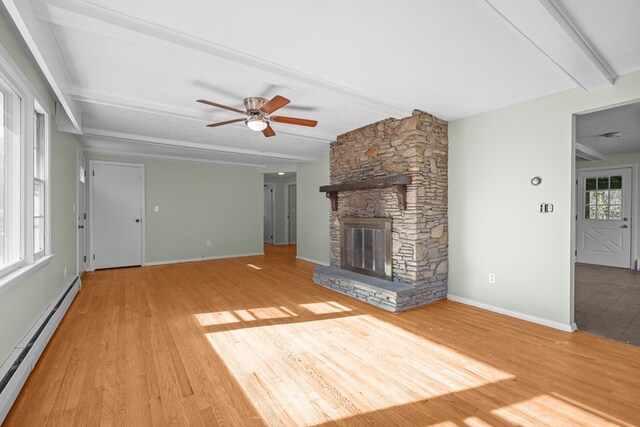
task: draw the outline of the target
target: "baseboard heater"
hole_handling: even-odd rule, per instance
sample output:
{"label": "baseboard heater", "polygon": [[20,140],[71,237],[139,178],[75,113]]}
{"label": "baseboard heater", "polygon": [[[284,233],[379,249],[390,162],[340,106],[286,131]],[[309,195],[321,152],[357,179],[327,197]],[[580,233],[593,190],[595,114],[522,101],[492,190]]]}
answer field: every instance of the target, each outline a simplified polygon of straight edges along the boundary
{"label": "baseboard heater", "polygon": [[25,339],[18,345],[5,364],[0,369],[0,373],[5,372],[0,379],[0,425],[3,422],[29,374],[35,365],[79,289],[81,282],[77,275],[69,285],[58,294],[59,298],[54,298],[55,303],[51,309],[51,303],[33,327]]}

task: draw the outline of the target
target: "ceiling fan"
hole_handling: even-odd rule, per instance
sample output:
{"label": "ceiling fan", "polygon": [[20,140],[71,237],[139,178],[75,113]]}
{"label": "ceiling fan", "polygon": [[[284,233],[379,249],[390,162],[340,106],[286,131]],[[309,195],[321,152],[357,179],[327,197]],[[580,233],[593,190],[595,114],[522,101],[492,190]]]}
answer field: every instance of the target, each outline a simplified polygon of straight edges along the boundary
{"label": "ceiling fan", "polygon": [[244,121],[251,130],[257,131],[261,131],[265,137],[271,137],[277,135],[268,122],[274,122],[313,127],[317,126],[317,121],[313,120],[282,116],[275,116],[270,114],[290,103],[288,99],[278,95],[269,100],[259,97],[250,97],[244,99],[245,111],[206,100],[197,100],[197,102],[224,109],[245,115],[247,118],[241,118],[210,124],[206,127],[215,127],[238,122]]}

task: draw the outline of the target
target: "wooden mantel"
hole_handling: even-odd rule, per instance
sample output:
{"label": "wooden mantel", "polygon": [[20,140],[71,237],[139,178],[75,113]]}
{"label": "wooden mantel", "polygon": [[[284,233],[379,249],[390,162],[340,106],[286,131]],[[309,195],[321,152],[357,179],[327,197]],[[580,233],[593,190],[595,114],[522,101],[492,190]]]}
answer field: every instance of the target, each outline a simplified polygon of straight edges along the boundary
{"label": "wooden mantel", "polygon": [[406,210],[406,186],[412,183],[412,178],[408,175],[397,175],[393,176],[336,184],[321,186],[319,189],[320,192],[325,192],[327,198],[331,199],[332,211],[338,211],[338,192],[354,191],[378,188],[392,187],[396,194],[398,199],[398,205],[401,210]]}

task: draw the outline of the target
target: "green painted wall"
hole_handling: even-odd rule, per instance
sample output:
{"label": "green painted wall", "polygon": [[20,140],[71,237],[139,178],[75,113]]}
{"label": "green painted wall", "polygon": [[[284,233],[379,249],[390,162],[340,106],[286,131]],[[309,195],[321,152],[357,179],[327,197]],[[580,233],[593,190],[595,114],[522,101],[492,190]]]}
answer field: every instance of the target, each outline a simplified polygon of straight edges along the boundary
{"label": "green painted wall", "polygon": [[[55,111],[54,100],[46,83],[42,81],[37,70],[2,16],[0,14],[0,38],[2,45],[32,84],[50,111],[52,127],[51,132],[51,237],[53,258],[51,262],[9,290],[0,290],[0,364],[4,362],[16,346],[47,308],[52,299],[76,274],[76,222],[73,207],[76,201],[75,187],[76,171],[76,154],[79,144],[75,136],[57,132],[55,128]],[[66,278],[63,271],[67,267]]]}
{"label": "green painted wall", "polygon": [[319,187],[329,183],[329,159],[327,155],[313,163],[300,163],[297,167],[297,204],[298,210],[297,225],[297,256],[305,259],[329,264],[329,232],[330,202],[323,193],[319,193]]}
{"label": "green painted wall", "polygon": [[[634,165],[638,166],[640,163],[640,152],[629,153],[606,156],[601,160],[588,161],[584,160],[576,160],[576,170],[603,167],[613,167],[621,165]],[[636,226],[637,244],[637,254],[640,255],[640,227]],[[636,181],[636,190],[640,196],[640,173],[637,172]],[[640,197],[636,198],[637,206],[635,206],[636,212],[640,212]],[[640,168],[635,171],[640,172]],[[638,141],[638,145],[640,146],[640,141]]]}
{"label": "green painted wall", "polygon": [[[640,98],[640,72],[619,77],[614,87],[589,93],[579,89],[571,90],[449,123],[449,294],[565,325],[573,323],[573,271],[575,192],[575,175],[573,114]],[[543,202],[554,203],[555,211],[550,214],[539,214],[539,205]],[[538,188],[531,185],[530,178],[541,175],[543,182]],[[488,273],[496,273],[496,284],[488,284]]]}
{"label": "green painted wall", "polygon": [[[262,191],[262,170],[257,169],[179,161],[115,157],[87,154],[87,160],[101,160],[145,164],[145,209],[146,213],[145,238],[146,253],[145,262],[153,263],[189,259],[262,253],[262,216],[263,212]],[[159,206],[159,212],[154,212],[154,206]],[[207,240],[211,240],[211,246],[206,245]],[[89,218],[92,214],[88,206]]]}

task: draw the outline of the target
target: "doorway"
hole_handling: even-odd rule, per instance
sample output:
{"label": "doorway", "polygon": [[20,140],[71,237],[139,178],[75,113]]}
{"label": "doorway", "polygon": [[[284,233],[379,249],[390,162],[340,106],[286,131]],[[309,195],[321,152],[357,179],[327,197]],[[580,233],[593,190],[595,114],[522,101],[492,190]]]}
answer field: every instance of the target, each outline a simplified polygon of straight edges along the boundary
{"label": "doorway", "polygon": [[574,307],[574,319],[578,330],[640,346],[640,274],[638,262],[638,231],[637,214],[639,210],[637,193],[639,180],[638,169],[640,160],[640,102],[636,101],[575,115],[575,161],[576,165],[575,258],[573,303]]}
{"label": "doorway", "polygon": [[86,162],[82,152],[78,151],[77,156],[77,175],[76,179],[77,187],[76,199],[77,233],[77,274],[80,278],[86,267],[86,252],[85,248],[86,236],[86,205],[85,201],[86,189]]}
{"label": "doorway", "polygon": [[286,217],[285,236],[285,242],[288,244],[295,244],[297,237],[297,186],[295,182],[285,184],[285,213]]}
{"label": "doorway", "polygon": [[275,227],[275,185],[267,182],[264,186],[264,212],[263,216],[264,220],[264,243],[274,245]]}
{"label": "doorway", "polygon": [[91,181],[90,191],[91,211],[91,221],[90,240],[91,252],[90,265],[92,269],[99,269],[142,265],[144,257],[144,166],[140,164],[121,163],[100,161],[90,161]]}

